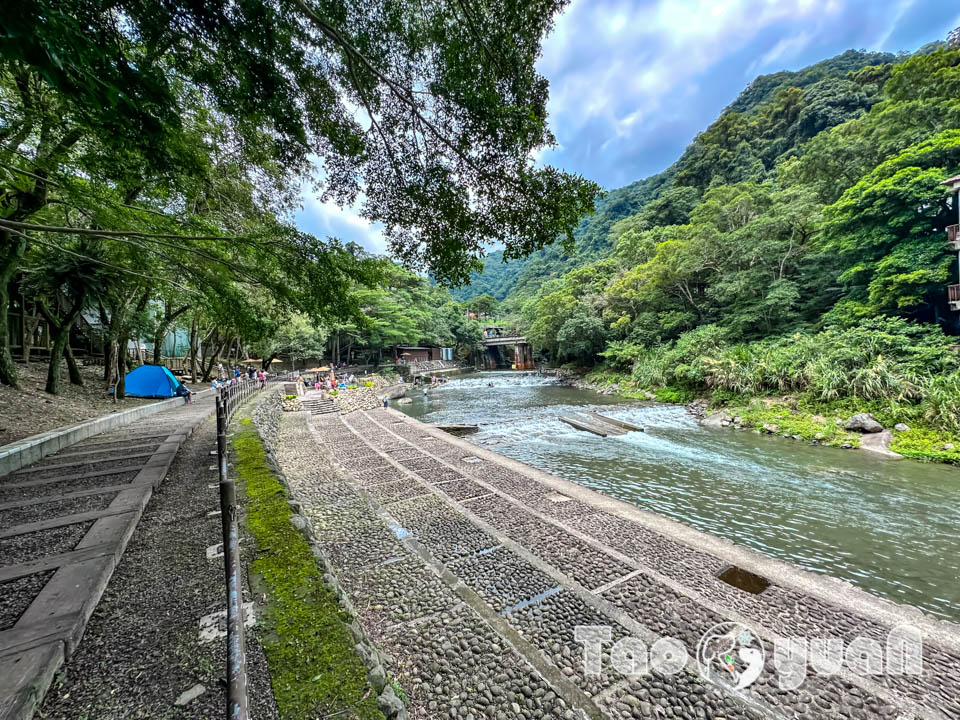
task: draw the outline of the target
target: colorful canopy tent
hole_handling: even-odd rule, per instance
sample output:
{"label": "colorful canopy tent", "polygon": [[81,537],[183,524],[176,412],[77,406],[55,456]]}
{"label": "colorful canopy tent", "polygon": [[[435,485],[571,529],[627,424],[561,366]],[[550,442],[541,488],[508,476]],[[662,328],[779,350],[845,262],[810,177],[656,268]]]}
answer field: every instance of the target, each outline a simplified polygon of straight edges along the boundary
{"label": "colorful canopy tent", "polygon": [[167,398],[174,397],[176,389],[180,383],[167,367],[155,365],[143,365],[126,374],[125,379],[126,394],[130,396],[149,398]]}

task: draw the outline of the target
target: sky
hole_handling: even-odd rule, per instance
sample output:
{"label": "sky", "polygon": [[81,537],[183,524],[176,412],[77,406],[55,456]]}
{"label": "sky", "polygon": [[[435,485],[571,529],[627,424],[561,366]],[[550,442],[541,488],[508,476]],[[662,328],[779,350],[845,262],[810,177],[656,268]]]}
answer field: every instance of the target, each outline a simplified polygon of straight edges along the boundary
{"label": "sky", "polygon": [[[574,0],[557,20],[554,30],[546,40],[537,68],[550,81],[549,122],[558,144],[539,155],[539,161],[585,176],[606,188],[616,188],[660,171],[676,160],[698,132],[706,128],[755,76],[784,70],[796,70],[851,48],[886,51],[911,51],[931,41],[944,39],[951,29],[960,25],[960,7],[951,0]],[[380,229],[358,216],[356,209],[323,202],[305,185],[302,211],[295,216],[298,227],[321,238],[330,236],[359,243],[375,253],[386,250]]]}

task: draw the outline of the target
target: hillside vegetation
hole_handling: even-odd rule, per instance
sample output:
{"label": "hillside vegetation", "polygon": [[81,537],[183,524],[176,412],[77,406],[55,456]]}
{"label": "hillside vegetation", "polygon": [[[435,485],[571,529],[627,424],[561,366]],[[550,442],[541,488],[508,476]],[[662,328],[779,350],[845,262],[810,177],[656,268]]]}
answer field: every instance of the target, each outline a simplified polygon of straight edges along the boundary
{"label": "hillside vegetation", "polygon": [[600,368],[592,377],[629,393],[657,387],[673,400],[709,394],[715,403],[746,407],[756,396],[790,396],[814,414],[869,409],[890,422],[906,422],[916,428],[895,441],[903,449],[956,462],[952,441],[960,431],[960,377],[955,346],[960,315],[948,309],[946,285],[957,282],[957,254],[948,250],[945,227],[957,223],[957,209],[942,181],[960,172],[960,50],[937,43],[909,56],[849,52],[801,71],[757,78],[666,172],[609,193],[576,232],[577,252],[550,247],[521,264],[486,268],[469,290],[498,296],[538,348],[555,361]]}

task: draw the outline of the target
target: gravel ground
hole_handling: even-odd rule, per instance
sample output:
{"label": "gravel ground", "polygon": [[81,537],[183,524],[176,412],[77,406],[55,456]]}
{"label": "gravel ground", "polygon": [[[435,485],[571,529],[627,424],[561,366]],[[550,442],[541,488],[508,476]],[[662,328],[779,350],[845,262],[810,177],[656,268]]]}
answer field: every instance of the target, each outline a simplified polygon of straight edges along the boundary
{"label": "gravel ground", "polygon": [[35,497],[42,492],[43,495],[57,495],[82,490],[113,485],[122,485],[133,481],[140,468],[120,473],[111,473],[89,477],[79,477],[69,478],[56,482],[46,483],[40,488],[35,486],[19,487],[6,487],[0,481],[0,502],[11,502],[18,499]]}
{"label": "gravel ground", "polygon": [[51,554],[67,552],[74,549],[92,525],[92,522],[84,522],[36,532],[19,535],[0,540],[0,561],[5,565],[13,565],[33,560]]}
{"label": "gravel ground", "polygon": [[45,480],[53,478],[64,478],[74,475],[86,475],[108,471],[119,472],[135,469],[140,469],[152,453],[144,453],[142,457],[134,455],[115,457],[111,459],[80,464],[70,463],[49,464],[39,463],[14,473],[9,476],[12,482],[23,482]]}
{"label": "gravel ground", "polygon": [[0,632],[13,626],[40,590],[53,575],[53,571],[43,572],[0,584]]}
{"label": "gravel ground", "polygon": [[[218,508],[217,491],[207,486],[217,478],[208,468],[212,463],[208,452],[216,446],[213,418],[201,424],[179,452],[164,483],[152,499],[87,628],[83,641],[55,680],[37,716],[45,718],[206,718],[223,717],[225,705],[225,639],[203,645],[198,638],[198,620],[203,616],[226,608],[222,561],[209,562],[204,551],[220,540],[220,520],[206,514]],[[251,716],[265,720],[277,717],[263,652],[250,632],[247,639]],[[200,684],[206,690],[182,707],[174,705],[180,694]]]}
{"label": "gravel ground", "polygon": [[22,524],[41,521],[48,518],[100,510],[106,508],[117,495],[116,491],[70,499],[59,500],[0,511],[0,530]]}

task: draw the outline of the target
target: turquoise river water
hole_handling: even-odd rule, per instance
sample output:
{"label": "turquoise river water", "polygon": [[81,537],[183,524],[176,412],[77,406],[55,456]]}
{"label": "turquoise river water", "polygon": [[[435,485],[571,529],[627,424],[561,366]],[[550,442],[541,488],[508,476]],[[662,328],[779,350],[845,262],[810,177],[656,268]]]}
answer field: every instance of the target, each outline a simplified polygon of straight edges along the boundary
{"label": "turquoise river water", "polygon": [[[701,428],[683,407],[660,405],[644,407],[588,391],[561,386],[552,379],[507,372],[479,372],[455,379],[424,394],[412,392],[413,403],[398,408],[423,422],[480,424],[480,432],[467,437],[471,442],[631,503],[802,567],[848,580],[870,592],[960,623],[960,470],[951,467],[876,458],[864,452],[810,446],[802,442],[744,432]],[[647,430],[607,439],[578,431],[558,421],[556,416],[592,409],[641,425]]]}

